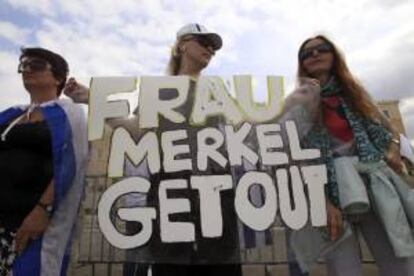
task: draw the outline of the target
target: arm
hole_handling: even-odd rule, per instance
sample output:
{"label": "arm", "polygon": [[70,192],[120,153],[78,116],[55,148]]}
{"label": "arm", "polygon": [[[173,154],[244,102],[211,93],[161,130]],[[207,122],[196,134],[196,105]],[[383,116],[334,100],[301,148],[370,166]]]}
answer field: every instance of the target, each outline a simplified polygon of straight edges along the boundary
{"label": "arm", "polygon": [[[67,82],[63,90],[63,92],[66,96],[70,98],[76,103],[89,104],[89,87],[86,86],[78,82],[77,82],[75,78],[70,78]],[[114,118],[112,119],[108,119],[107,122],[112,128],[115,127],[125,120],[125,118]]]}
{"label": "arm", "polygon": [[36,204],[29,214],[27,215],[18,229],[16,235],[16,251],[20,253],[25,249],[30,239],[34,240],[38,238],[44,233],[49,223],[49,214],[41,205],[53,205],[54,189],[54,183],[53,179],[52,179],[44,192],[41,197],[39,201],[40,205]]}
{"label": "arm", "polygon": [[75,78],[70,78],[67,82],[63,90],[63,93],[68,97],[72,99],[75,103],[79,103],[88,104],[89,100],[89,88],[86,86],[82,84],[77,82]]}
{"label": "arm", "polygon": [[343,229],[343,221],[342,214],[341,210],[334,205],[327,199],[326,202],[328,230],[331,240],[333,241],[337,239],[342,235]]}
{"label": "arm", "polygon": [[320,88],[318,84],[312,82],[312,79],[309,79],[309,83],[303,83],[292,92],[285,100],[282,111],[278,117],[276,121],[280,124],[284,124],[287,120],[293,120],[295,123],[299,132],[300,141],[307,135],[307,134],[318,122],[320,115]]}
{"label": "arm", "polygon": [[320,108],[320,86],[318,81],[314,79],[304,79],[300,85],[286,98],[283,109],[282,114],[286,113],[293,107],[297,105],[301,105],[305,107],[308,111],[313,120],[317,115]]}

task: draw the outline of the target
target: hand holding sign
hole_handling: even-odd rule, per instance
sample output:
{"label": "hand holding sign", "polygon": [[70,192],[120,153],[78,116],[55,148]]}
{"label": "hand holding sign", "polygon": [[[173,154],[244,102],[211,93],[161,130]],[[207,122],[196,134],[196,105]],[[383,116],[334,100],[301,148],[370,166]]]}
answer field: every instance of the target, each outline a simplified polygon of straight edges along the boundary
{"label": "hand holding sign", "polygon": [[82,84],[77,82],[75,78],[71,77],[67,82],[63,90],[63,93],[77,103],[83,103],[87,104],[89,100],[89,88]]}
{"label": "hand holding sign", "polygon": [[286,99],[285,102],[284,110],[290,110],[293,106],[298,105],[302,105],[309,113],[312,119],[316,119],[316,115],[320,113],[318,113],[320,101],[320,87],[319,83],[316,79],[306,78],[301,78],[297,87]]}

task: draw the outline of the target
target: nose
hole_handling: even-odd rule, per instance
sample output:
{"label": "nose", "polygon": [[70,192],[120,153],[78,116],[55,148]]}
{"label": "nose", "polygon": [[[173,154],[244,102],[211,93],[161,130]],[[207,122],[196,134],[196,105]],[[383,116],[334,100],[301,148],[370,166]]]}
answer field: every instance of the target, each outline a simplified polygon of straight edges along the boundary
{"label": "nose", "polygon": [[31,66],[26,66],[23,68],[23,72],[31,73],[33,71]]}
{"label": "nose", "polygon": [[207,49],[211,54],[212,55],[216,54],[215,53],[215,49],[214,51],[213,46],[209,45],[207,48]]}
{"label": "nose", "polygon": [[31,66],[24,66],[26,67],[18,68],[18,73],[32,73],[32,71],[30,67]]}
{"label": "nose", "polygon": [[312,56],[317,56],[319,53],[320,52],[316,49],[313,49],[312,52]]}

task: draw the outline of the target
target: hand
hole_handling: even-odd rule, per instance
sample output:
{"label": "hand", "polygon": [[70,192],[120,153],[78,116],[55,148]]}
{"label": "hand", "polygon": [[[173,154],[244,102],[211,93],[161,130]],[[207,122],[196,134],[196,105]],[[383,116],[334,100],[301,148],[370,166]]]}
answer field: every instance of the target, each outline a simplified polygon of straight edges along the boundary
{"label": "hand", "polygon": [[391,142],[389,147],[386,153],[385,154],[385,159],[387,163],[396,173],[401,174],[403,170],[402,160],[401,158],[399,145],[398,145],[393,142]]}
{"label": "hand", "polygon": [[342,235],[343,229],[343,223],[342,214],[340,210],[327,200],[327,210],[328,228],[330,237],[332,241],[336,240],[337,239]]}
{"label": "hand", "polygon": [[310,115],[314,118],[319,114],[320,98],[320,88],[319,81],[315,79],[303,78],[298,86],[293,92],[285,101],[285,110],[289,109],[295,105],[302,105],[309,111]]}
{"label": "hand", "polygon": [[45,231],[47,227],[49,222],[49,218],[47,212],[40,207],[36,205],[28,215],[27,215],[18,229],[16,235],[16,250],[19,254],[23,252],[27,245],[30,239],[34,240],[40,237]]}
{"label": "hand", "polygon": [[77,82],[75,78],[70,78],[67,82],[63,90],[63,93],[77,103],[83,103],[87,104],[89,100],[89,88],[84,85]]}

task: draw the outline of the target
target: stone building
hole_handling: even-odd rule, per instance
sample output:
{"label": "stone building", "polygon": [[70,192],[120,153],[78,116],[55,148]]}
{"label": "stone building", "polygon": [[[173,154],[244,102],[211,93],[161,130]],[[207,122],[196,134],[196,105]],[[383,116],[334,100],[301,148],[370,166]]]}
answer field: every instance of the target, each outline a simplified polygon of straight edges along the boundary
{"label": "stone building", "polygon": [[[406,133],[401,114],[399,108],[398,103],[399,105],[399,101],[395,100],[388,100],[386,101],[381,101],[377,103],[377,104],[379,108],[383,113],[390,121],[392,126],[400,133],[406,135]],[[409,159],[403,157],[403,160],[406,167],[407,171],[410,175],[414,175],[414,164],[408,160]],[[407,137],[410,138],[412,137]]]}
{"label": "stone building", "polygon": [[389,100],[385,101],[381,101],[377,102],[377,105],[382,112],[390,121],[392,125],[399,133],[406,134],[405,129],[402,118],[399,108],[399,101],[397,100]]}

